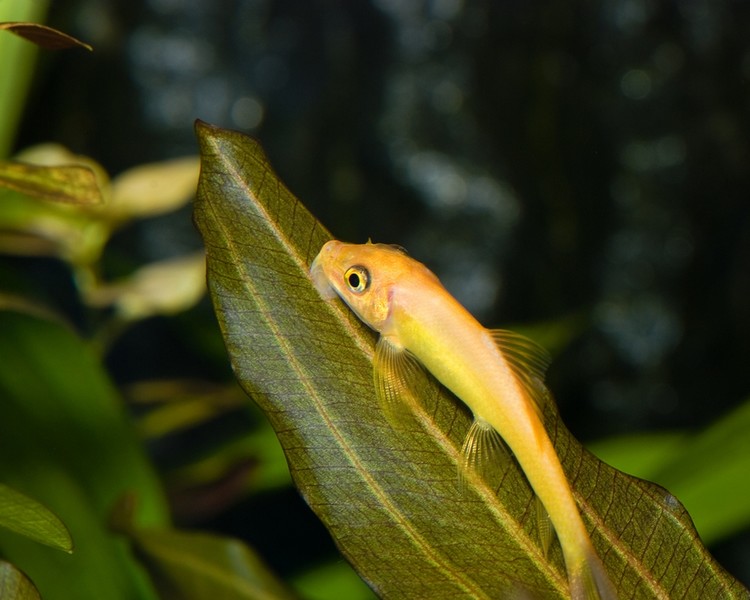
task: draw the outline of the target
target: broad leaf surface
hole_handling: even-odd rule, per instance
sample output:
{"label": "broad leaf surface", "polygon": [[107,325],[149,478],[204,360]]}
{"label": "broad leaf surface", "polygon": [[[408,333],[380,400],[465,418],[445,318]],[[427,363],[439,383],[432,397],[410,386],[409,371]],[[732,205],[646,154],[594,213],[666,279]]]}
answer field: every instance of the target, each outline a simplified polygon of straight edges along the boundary
{"label": "broad leaf surface", "polygon": [[[209,287],[235,373],[246,392],[265,410],[281,441],[296,485],[332,534],[342,552],[379,596],[395,598],[504,598],[522,591],[539,598],[568,598],[566,575],[557,546],[546,560],[536,540],[532,495],[525,479],[511,460],[503,471],[502,481],[486,483],[470,475],[462,492],[456,484],[460,445],[470,423],[469,416],[449,394],[428,392],[399,430],[390,427],[376,405],[370,367],[375,336],[341,304],[321,301],[307,275],[310,262],[330,235],[275,176],[260,146],[245,136],[197,123],[203,164],[195,213],[207,249]],[[622,598],[747,598],[749,593],[716,563],[701,544],[682,505],[664,489],[613,470],[585,451],[554,414],[549,412],[547,426],[574,489],[594,542]]]}

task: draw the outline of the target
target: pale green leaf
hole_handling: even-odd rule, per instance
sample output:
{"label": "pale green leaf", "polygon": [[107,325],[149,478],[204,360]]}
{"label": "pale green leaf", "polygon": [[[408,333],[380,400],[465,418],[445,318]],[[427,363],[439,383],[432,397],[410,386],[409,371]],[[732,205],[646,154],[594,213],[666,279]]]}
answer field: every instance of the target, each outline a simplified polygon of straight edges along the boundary
{"label": "pale green leaf", "polygon": [[125,320],[137,320],[156,315],[173,315],[188,309],[195,305],[205,294],[205,258],[203,252],[167,259],[143,266],[130,276],[114,283],[102,284],[86,291],[84,301],[93,307],[114,306],[118,315]]}
{"label": "pale green leaf", "polygon": [[0,163],[0,251],[24,255],[54,255],[77,265],[88,265],[98,260],[113,227],[100,217],[109,197],[109,179],[101,165],[90,159],[72,153],[58,144],[40,144],[26,149],[17,155],[15,162]]}
{"label": "pale green leaf", "polygon": [[55,202],[44,202],[10,190],[0,188],[0,252],[24,255],[46,255],[55,256],[77,265],[90,264],[99,259],[103,248],[111,232],[109,226],[95,217],[83,207]]}
{"label": "pale green leaf", "polygon": [[189,202],[195,194],[199,172],[199,157],[189,156],[155,163],[139,165],[115,177],[112,182],[112,199],[106,208],[107,215],[114,220],[125,220],[155,216],[176,210]]}
{"label": "pale green leaf", "polygon": [[5,485],[0,484],[0,526],[41,543],[68,552],[73,552],[73,542],[67,529],[62,521],[51,511],[39,502]]}
{"label": "pale green leaf", "polygon": [[28,196],[39,199],[73,204],[86,205],[98,204],[102,202],[101,193],[94,172],[86,166],[75,165],[65,166],[40,166],[8,161],[0,162],[0,186],[8,188]]}
{"label": "pale green leaf", "polygon": [[[469,415],[446,393],[426,398],[399,430],[390,427],[378,408],[373,389],[371,366],[374,337],[342,304],[322,301],[308,278],[308,265],[330,235],[277,179],[259,145],[245,136],[197,123],[203,161],[195,217],[207,247],[209,287],[235,373],[244,388],[266,412],[282,443],[294,480],[306,500],[328,528],[345,556],[379,596],[394,598],[501,598],[520,590],[541,598],[567,598],[567,579],[558,546],[546,559],[536,542],[534,504],[527,481],[510,460],[500,485],[491,486],[474,476],[468,476],[463,491],[458,488],[457,473],[461,443],[469,425]],[[748,598],[748,591],[719,566],[703,547],[682,505],[662,488],[625,475],[600,462],[581,447],[555,414],[547,414],[547,425],[577,497],[593,540],[622,598]]]}

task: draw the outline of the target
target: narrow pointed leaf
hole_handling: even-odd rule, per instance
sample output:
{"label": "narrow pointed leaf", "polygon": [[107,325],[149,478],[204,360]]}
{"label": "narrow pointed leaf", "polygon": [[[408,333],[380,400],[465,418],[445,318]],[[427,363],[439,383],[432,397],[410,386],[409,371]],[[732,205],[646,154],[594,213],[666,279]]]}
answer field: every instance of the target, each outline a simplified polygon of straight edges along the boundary
{"label": "narrow pointed leaf", "polygon": [[0,526],[44,544],[68,552],[73,552],[73,544],[70,534],[62,521],[51,511],[35,500],[5,485],[0,484]]}
{"label": "narrow pointed leaf", "polygon": [[[330,235],[278,180],[259,145],[243,135],[197,123],[203,165],[194,215],[207,247],[209,287],[235,373],[245,390],[266,412],[284,448],[294,481],[311,507],[328,527],[342,552],[379,596],[389,598],[504,598],[518,592],[541,598],[568,598],[567,582],[559,547],[553,546],[548,560],[537,543],[532,495],[524,476],[510,460],[499,481],[490,485],[470,474],[461,492],[456,476],[461,444],[470,422],[467,414],[448,394],[427,394],[398,429],[388,424],[375,399],[371,370],[374,336],[340,303],[322,302],[307,276],[309,263]],[[686,512],[675,498],[660,487],[627,476],[599,462],[573,438],[550,408],[546,414],[549,430],[570,479],[596,547],[623,598],[748,598],[748,592],[716,563],[701,544]]]}
{"label": "narrow pointed leaf", "polygon": [[34,43],[43,48],[50,50],[56,50],[77,47],[85,48],[90,51],[94,49],[91,46],[69,35],[50,27],[36,23],[18,22],[2,22],[0,25],[0,30],[6,30]]}

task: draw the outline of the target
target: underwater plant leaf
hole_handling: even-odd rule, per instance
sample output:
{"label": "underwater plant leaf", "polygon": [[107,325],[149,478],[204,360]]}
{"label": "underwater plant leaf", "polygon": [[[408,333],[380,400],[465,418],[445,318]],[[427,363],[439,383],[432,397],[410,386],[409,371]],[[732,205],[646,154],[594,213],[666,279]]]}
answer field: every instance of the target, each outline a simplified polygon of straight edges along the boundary
{"label": "underwater plant leaf", "polygon": [[162,598],[178,598],[182,600],[204,600],[210,598],[231,598],[235,600],[291,600],[296,596],[285,587],[251,549],[238,540],[205,533],[180,531],[172,529],[145,529],[128,532],[135,550],[151,575],[153,581]]}
{"label": "underwater plant leaf", "polygon": [[25,536],[38,542],[69,553],[73,551],[73,542],[69,532],[62,521],[51,511],[35,500],[5,485],[0,483],[0,526]]}
{"label": "underwater plant leaf", "polygon": [[[520,594],[541,598],[568,598],[569,594],[561,552],[555,543],[547,557],[536,542],[534,501],[528,483],[513,461],[507,461],[499,481],[488,482],[468,473],[460,490],[456,477],[461,445],[471,421],[468,413],[446,392],[426,393],[400,428],[391,427],[379,409],[372,381],[373,334],[340,302],[323,302],[308,277],[309,264],[330,235],[278,179],[258,143],[241,134],[219,129],[198,121],[196,127],[203,161],[194,215],[206,246],[209,289],[235,374],[245,390],[266,413],[283,446],[293,479],[305,499],[329,530],[344,555],[380,598],[502,598]],[[575,440],[549,406],[545,415],[548,429],[573,488],[595,546],[622,598],[748,598],[748,591],[721,568],[702,545],[683,506],[663,488],[626,475],[600,462]]]}
{"label": "underwater plant leaf", "polygon": [[84,301],[91,306],[114,306],[119,316],[126,320],[136,320],[158,315],[173,315],[191,308],[205,295],[205,259],[202,252],[167,259],[143,266],[125,279],[93,288],[84,295]]}
{"label": "underwater plant leaf", "polygon": [[93,49],[90,45],[58,30],[47,26],[36,23],[20,22],[2,22],[0,25],[0,30],[5,30],[15,34],[48,50],[55,50],[79,47],[92,51]]}
{"label": "underwater plant leaf", "polygon": [[121,221],[151,217],[174,211],[187,204],[194,197],[199,171],[199,160],[197,156],[188,156],[154,163],[150,163],[136,166],[116,176],[112,181],[112,195],[111,202],[106,208],[107,217]]}
{"label": "underwater plant leaf", "polygon": [[86,165],[64,165],[50,166],[27,164],[21,162],[3,161],[0,165],[0,187],[4,187],[34,198],[51,201],[77,205],[96,205],[102,203],[102,197],[98,181],[93,170]]}

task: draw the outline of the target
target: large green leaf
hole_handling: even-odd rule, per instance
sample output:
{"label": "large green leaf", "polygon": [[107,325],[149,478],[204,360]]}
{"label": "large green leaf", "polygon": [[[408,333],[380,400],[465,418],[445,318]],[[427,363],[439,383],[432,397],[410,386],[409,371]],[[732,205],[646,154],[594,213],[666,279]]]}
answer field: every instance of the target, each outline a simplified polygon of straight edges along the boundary
{"label": "large green leaf", "polygon": [[161,488],[112,386],[97,358],[74,333],[61,324],[11,311],[0,310],[0,480],[42,503],[56,514],[70,531],[75,550],[69,555],[0,528],[0,553],[29,576],[46,600],[92,598],[123,599],[154,598],[142,570],[127,550],[125,541],[107,528],[109,513],[118,498],[126,492],[135,494],[139,502],[138,520],[145,526],[163,526],[169,521]]}
{"label": "large green leaf", "polygon": [[[197,123],[203,162],[195,215],[207,248],[209,287],[235,373],[245,390],[266,411],[284,448],[294,481],[353,566],[380,596],[399,598],[500,598],[522,589],[539,598],[567,598],[567,582],[559,548],[546,560],[535,539],[532,495],[523,475],[510,460],[500,485],[491,486],[472,476],[461,491],[456,477],[461,443],[469,424],[469,415],[446,393],[427,396],[400,429],[391,428],[377,407],[370,373],[374,336],[340,303],[323,303],[309,281],[307,266],[330,235],[277,179],[259,145],[243,135]],[[748,592],[712,559],[700,542],[682,505],[663,488],[625,475],[605,465],[583,449],[553,413],[546,423],[576,494],[594,542],[623,598],[748,598]]]}

